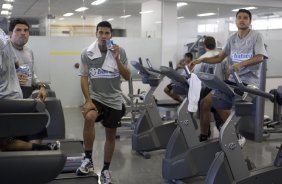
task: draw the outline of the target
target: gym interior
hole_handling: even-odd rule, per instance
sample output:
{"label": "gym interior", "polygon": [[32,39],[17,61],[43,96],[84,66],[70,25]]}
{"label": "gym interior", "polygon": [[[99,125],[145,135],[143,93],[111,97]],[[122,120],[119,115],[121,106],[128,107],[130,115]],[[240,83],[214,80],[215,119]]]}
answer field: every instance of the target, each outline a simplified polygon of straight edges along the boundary
{"label": "gym interior", "polygon": [[[31,104],[24,102],[0,102],[0,138],[12,137],[35,128],[18,125],[24,123],[40,128],[37,122],[43,118],[46,124],[46,109],[48,113],[48,136],[43,142],[60,141],[61,146],[60,150],[53,151],[0,151],[0,183],[6,184],[15,183],[48,183],[52,184],[73,183],[100,183],[99,177],[103,166],[105,136],[105,129],[100,122],[95,123],[96,136],[92,154],[95,171],[92,175],[78,176],[74,174],[84,158],[83,137],[84,118],[82,114],[85,99],[81,89],[80,65],[82,51],[95,41],[97,24],[102,21],[108,21],[113,26],[112,40],[125,50],[129,69],[131,74],[130,80],[121,79],[121,89],[126,111],[117,130],[115,148],[110,167],[112,183],[119,184],[164,184],[168,183],[211,184],[243,183],[252,184],[282,183],[282,129],[281,115],[282,93],[282,74],[279,63],[282,26],[282,0],[241,0],[233,1],[211,0],[107,0],[103,1],[95,0],[1,0],[0,28],[8,35],[10,19],[23,17],[29,24],[29,39],[27,45],[34,53],[34,70],[39,80],[48,86],[48,92],[42,112],[31,113],[20,109]],[[191,52],[195,60],[204,53],[203,41],[208,35],[216,39],[216,50],[222,51],[231,35],[237,32],[236,21],[236,12],[240,9],[248,9],[252,14],[250,29],[257,31],[262,35],[268,57],[260,64],[259,75],[259,89],[253,89],[240,84],[240,79],[236,81],[239,89],[252,98],[248,101],[233,102],[230,116],[219,130],[213,117],[210,126],[210,136],[207,142],[199,142],[198,137],[200,133],[200,120],[197,112],[192,113],[187,110],[188,103],[187,92],[180,104],[164,93],[164,88],[172,81],[176,81],[188,90],[187,81],[173,70],[186,52]],[[238,96],[224,83],[219,82],[217,78],[207,74],[197,75],[203,84],[212,88],[219,88],[232,96]],[[239,145],[238,138],[235,134],[239,131],[245,138],[244,146]],[[30,100],[36,97],[38,90],[27,92]],[[183,69],[190,78],[187,70]],[[12,127],[8,123],[15,123]]]}

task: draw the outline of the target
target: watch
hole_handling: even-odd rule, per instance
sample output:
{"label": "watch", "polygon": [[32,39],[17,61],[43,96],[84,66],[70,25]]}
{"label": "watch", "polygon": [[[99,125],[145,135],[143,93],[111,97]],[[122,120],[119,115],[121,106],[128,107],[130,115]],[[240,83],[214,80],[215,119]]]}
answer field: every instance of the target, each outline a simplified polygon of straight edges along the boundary
{"label": "watch", "polygon": [[46,84],[42,83],[39,84],[39,89],[42,87],[44,87],[46,90],[47,88]]}

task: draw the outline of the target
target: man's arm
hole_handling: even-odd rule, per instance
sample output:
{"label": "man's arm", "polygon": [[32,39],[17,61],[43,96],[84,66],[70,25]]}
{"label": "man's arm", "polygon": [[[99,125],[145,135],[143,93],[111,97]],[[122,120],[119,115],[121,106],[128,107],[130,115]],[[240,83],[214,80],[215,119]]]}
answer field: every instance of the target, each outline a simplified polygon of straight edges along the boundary
{"label": "man's arm", "polygon": [[253,57],[247,60],[237,63],[233,64],[232,67],[236,72],[237,72],[244,67],[246,67],[258,64],[262,62],[264,58],[264,55],[260,54],[258,54]]}
{"label": "man's arm", "polygon": [[44,84],[40,82],[36,74],[34,72],[33,75],[33,80],[34,86],[38,89],[39,89],[38,95],[37,98],[38,98],[42,101],[44,101],[47,95],[46,90],[46,88]]}
{"label": "man's arm", "polygon": [[195,65],[198,64],[202,63],[215,64],[222,62],[226,57],[227,56],[222,50],[219,54],[212,57],[207,57],[199,58],[193,61],[189,64],[189,68],[192,67],[190,68],[194,68]]}
{"label": "man's arm", "polygon": [[118,69],[123,78],[128,81],[130,78],[130,71],[127,66],[128,65],[123,64],[121,60],[120,59],[120,51],[119,46],[115,44],[114,46],[114,50],[111,50],[112,54],[116,61]]}
{"label": "man's arm", "polygon": [[199,59],[201,62],[211,64],[216,64],[221,62],[225,59],[227,55],[226,55],[222,50],[219,54],[212,57],[206,58],[206,57]]}
{"label": "man's arm", "polygon": [[85,98],[86,101],[92,101],[89,93],[89,87],[88,76],[81,76],[81,89]]}

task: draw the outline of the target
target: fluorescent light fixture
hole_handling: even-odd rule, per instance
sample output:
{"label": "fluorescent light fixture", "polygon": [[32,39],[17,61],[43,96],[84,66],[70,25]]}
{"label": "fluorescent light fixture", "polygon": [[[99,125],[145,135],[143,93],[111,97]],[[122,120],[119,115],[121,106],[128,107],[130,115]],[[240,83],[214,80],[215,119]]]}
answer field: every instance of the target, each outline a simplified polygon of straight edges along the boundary
{"label": "fluorescent light fixture", "polygon": [[75,10],[77,12],[82,12],[88,9],[87,7],[81,7]]}
{"label": "fluorescent light fixture", "polygon": [[14,0],[3,0],[6,2],[14,2]]}
{"label": "fluorescent light fixture", "polygon": [[114,19],[115,18],[111,18],[107,19],[107,21],[113,21]]}
{"label": "fluorescent light fixture", "polygon": [[1,15],[9,15],[9,11],[7,10],[2,10],[1,13]]}
{"label": "fluorescent light fixture", "polygon": [[242,8],[234,9],[231,11],[235,12],[239,11],[239,9],[253,10],[258,8],[256,7],[244,7]]}
{"label": "fluorescent light fixture", "polygon": [[148,11],[144,11],[138,12],[141,14],[145,14],[155,12],[152,10],[146,10]]}
{"label": "fluorescent light fixture", "polygon": [[67,17],[70,16],[71,16],[75,13],[66,13],[62,15]]}
{"label": "fluorescent light fixture", "polygon": [[39,24],[32,24],[31,27],[34,28],[39,28]]}
{"label": "fluorescent light fixture", "polygon": [[97,0],[93,2],[90,4],[96,6],[101,4],[105,2],[107,0]]}
{"label": "fluorescent light fixture", "polygon": [[12,4],[2,4],[2,9],[10,10],[14,7],[13,6]]}
{"label": "fluorescent light fixture", "polygon": [[62,17],[57,20],[60,20],[61,21],[65,19],[65,18]]}
{"label": "fluorescent light fixture", "polygon": [[197,16],[201,17],[205,16],[209,16],[216,15],[216,13],[205,13],[201,14],[197,14]]}
{"label": "fluorescent light fixture", "polygon": [[132,16],[130,15],[123,15],[125,16],[120,16],[120,18],[127,18]]}
{"label": "fluorescent light fixture", "polygon": [[163,22],[159,21],[156,21],[153,23],[157,24],[161,24]]}
{"label": "fluorescent light fixture", "polygon": [[180,7],[188,5],[188,3],[184,2],[177,2],[177,7]]}
{"label": "fluorescent light fixture", "polygon": [[177,17],[177,19],[183,19],[184,17],[185,16],[181,16]]}

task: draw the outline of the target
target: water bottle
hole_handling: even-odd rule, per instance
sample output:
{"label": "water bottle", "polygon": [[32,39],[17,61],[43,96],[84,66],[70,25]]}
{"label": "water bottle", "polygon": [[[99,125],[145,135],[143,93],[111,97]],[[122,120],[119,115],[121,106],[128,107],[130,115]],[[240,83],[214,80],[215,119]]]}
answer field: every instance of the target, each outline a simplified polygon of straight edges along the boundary
{"label": "water bottle", "polygon": [[107,49],[109,50],[113,50],[113,46],[114,46],[113,40],[110,39],[106,41]]}

